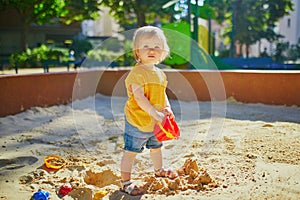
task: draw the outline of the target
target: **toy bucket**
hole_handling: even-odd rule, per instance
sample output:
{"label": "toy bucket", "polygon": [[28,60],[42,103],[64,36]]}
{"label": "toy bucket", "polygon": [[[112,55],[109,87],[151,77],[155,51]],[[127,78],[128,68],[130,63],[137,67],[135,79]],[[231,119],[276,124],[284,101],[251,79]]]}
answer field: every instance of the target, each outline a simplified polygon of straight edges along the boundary
{"label": "toy bucket", "polygon": [[173,117],[172,120],[169,116],[165,116],[162,122],[163,123],[156,123],[155,127],[154,128],[154,134],[158,141],[160,141],[160,142],[169,140],[178,139],[180,136],[180,131],[177,124],[174,119]]}

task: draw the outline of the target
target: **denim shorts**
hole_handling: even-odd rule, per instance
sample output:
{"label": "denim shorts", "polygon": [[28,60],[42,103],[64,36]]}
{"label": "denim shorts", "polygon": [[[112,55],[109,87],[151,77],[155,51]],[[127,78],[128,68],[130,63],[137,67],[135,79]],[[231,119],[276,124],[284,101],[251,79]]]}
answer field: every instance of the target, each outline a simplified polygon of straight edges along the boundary
{"label": "denim shorts", "polygon": [[141,152],[144,150],[144,146],[149,149],[153,149],[162,147],[163,144],[156,139],[153,132],[143,132],[141,131],[137,128],[127,122],[127,120],[125,120],[125,124],[124,143],[124,150],[140,153]]}

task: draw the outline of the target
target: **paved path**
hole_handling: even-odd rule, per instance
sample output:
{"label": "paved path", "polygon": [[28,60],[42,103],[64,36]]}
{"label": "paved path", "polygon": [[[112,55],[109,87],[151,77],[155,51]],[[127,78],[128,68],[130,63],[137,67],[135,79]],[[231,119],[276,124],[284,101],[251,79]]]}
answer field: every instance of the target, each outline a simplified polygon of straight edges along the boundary
{"label": "paved path", "polygon": [[[24,69],[18,69],[18,74],[29,74],[40,73],[44,73],[44,69],[42,68],[28,68]],[[51,67],[49,70],[49,72],[62,72],[67,71],[67,68],[65,67]],[[16,75],[15,69],[9,69],[11,70],[6,69],[8,70],[2,70],[0,71],[0,75]],[[74,70],[75,69],[70,69],[70,71]]]}

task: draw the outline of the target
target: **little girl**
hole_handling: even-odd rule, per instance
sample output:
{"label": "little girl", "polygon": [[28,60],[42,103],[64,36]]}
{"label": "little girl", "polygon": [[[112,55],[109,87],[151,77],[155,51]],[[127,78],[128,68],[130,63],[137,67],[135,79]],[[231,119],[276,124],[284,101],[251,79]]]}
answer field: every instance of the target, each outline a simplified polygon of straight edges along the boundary
{"label": "little girl", "polygon": [[167,83],[166,76],[163,71],[155,66],[157,64],[164,60],[169,55],[169,48],[164,34],[162,30],[156,27],[150,26],[140,27],[135,33],[133,40],[133,52],[137,63],[129,73],[125,81],[128,97],[124,110],[126,119],[125,121],[124,146],[124,153],[121,162],[121,168],[122,190],[131,195],[140,195],[144,192],[140,188],[131,181],[131,173],[134,160],[137,154],[143,151],[145,145],[150,151],[150,156],[154,166],[155,174],[158,177],[176,178],[178,176],[177,172],[171,169],[164,169],[162,166],[162,150],[161,152],[162,143],[156,139],[153,132],[154,126],[156,122],[162,122],[165,115],[169,115],[172,119],[174,116],[170,106],[168,98],[166,94],[166,89]]}

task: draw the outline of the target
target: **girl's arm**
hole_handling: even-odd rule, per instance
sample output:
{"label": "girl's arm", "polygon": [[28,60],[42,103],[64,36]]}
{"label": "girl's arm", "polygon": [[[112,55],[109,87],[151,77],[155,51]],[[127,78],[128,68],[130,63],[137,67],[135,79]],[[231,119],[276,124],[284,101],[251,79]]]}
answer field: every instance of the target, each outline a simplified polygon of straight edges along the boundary
{"label": "girl's arm", "polygon": [[162,112],[157,111],[151,104],[148,99],[144,96],[144,88],[138,85],[134,84],[132,84],[131,87],[134,97],[134,98],[139,106],[146,112],[150,115],[156,120],[160,122],[162,122],[162,121],[164,117],[164,113]]}
{"label": "girl's arm", "polygon": [[166,105],[164,109],[164,113],[169,116],[171,117],[169,118],[174,118],[174,115],[169,102],[168,98],[166,93],[165,92],[165,97],[166,97],[165,101],[165,105]]}

